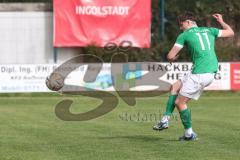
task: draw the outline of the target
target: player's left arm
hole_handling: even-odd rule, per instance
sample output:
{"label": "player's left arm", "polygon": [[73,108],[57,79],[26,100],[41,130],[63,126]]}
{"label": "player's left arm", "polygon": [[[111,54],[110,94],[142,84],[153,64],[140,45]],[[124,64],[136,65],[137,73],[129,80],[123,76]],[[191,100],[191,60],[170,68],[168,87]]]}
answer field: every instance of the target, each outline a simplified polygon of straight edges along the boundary
{"label": "player's left arm", "polygon": [[178,58],[179,54],[178,54],[182,48],[182,46],[180,46],[177,44],[175,44],[169,52],[167,56],[167,58],[169,62],[173,62],[174,61]]}
{"label": "player's left arm", "polygon": [[234,32],[232,28],[231,29],[230,25],[227,24],[223,19],[222,15],[220,14],[213,14],[213,17],[219,22],[223,29],[219,31],[221,32],[220,37],[232,37],[234,36]]}

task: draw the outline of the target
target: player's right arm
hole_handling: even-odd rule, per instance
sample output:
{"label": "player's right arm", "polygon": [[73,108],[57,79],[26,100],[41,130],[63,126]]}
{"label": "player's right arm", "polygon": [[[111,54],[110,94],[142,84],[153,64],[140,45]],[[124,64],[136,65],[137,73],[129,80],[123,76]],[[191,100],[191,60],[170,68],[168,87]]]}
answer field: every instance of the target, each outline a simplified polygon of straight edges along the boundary
{"label": "player's right arm", "polygon": [[183,47],[179,47],[179,46],[175,44],[169,52],[167,56],[168,61],[171,62],[175,61],[178,57],[179,50],[180,51],[182,48]]}
{"label": "player's right arm", "polygon": [[178,36],[176,41],[174,45],[169,52],[167,56],[168,61],[171,62],[175,61],[178,57],[179,55],[180,50],[182,49],[185,43],[185,40],[183,32],[182,34],[181,34]]}
{"label": "player's right arm", "polygon": [[226,23],[224,21],[221,14],[213,14],[213,17],[219,22],[223,29],[219,31],[221,32],[220,38],[221,37],[232,37],[234,36],[234,32],[230,26]]}

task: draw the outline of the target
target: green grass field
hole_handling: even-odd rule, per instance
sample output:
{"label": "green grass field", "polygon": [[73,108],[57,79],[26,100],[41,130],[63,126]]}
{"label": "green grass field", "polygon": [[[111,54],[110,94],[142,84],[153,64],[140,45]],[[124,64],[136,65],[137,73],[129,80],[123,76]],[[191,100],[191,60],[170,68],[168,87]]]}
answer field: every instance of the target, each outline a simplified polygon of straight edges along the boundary
{"label": "green grass field", "polygon": [[[167,99],[167,95],[149,98],[141,98],[137,99],[137,105],[133,107],[129,106],[121,100],[117,108],[111,112],[99,118],[85,122],[69,122],[58,119],[55,115],[54,111],[55,105],[66,97],[56,95],[44,94],[39,95],[37,94],[0,95],[0,160],[104,160],[159,160],[172,159],[185,160],[208,159],[215,160],[239,159],[240,155],[240,93],[227,92],[207,93],[203,94],[200,100],[190,102],[189,106],[192,112],[193,128],[197,133],[199,137],[199,141],[189,142],[180,142],[176,140],[183,134],[183,129],[177,113],[175,112],[169,129],[161,132],[153,131],[152,126],[159,117],[165,105]],[[80,96],[68,97],[74,101],[74,106],[70,109],[74,113],[84,112],[92,109],[102,101],[96,99]]]}

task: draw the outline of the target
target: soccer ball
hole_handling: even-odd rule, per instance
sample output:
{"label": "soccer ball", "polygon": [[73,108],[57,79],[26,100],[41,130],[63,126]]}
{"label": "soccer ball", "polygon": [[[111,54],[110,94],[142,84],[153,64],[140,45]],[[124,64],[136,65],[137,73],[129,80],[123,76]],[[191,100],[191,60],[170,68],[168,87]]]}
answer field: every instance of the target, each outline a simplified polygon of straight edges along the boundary
{"label": "soccer ball", "polygon": [[55,91],[59,91],[64,85],[64,78],[61,74],[57,73],[52,73],[51,75],[47,77],[46,81],[46,85],[50,90]]}

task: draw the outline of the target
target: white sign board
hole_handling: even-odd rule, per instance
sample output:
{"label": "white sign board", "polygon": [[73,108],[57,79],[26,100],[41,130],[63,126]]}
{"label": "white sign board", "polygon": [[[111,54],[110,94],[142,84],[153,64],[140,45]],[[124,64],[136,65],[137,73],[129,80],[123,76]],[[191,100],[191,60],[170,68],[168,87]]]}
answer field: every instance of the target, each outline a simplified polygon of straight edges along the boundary
{"label": "white sign board", "polygon": [[[57,67],[57,65],[49,64],[10,64],[6,65],[0,65],[0,93],[30,92],[50,92],[50,90],[46,87],[45,83],[46,77],[50,75],[53,70]],[[75,85],[80,86],[91,89],[97,90],[110,91],[114,91],[114,84],[112,79],[111,70],[111,63],[104,63],[102,69],[97,77],[95,82],[87,83],[82,80],[85,74],[87,69],[87,65],[80,66],[78,69],[70,73],[68,77],[65,80],[65,84]],[[179,79],[186,73],[190,72],[192,67],[191,63],[175,63],[171,65],[167,63],[147,63],[147,62],[140,65],[145,65],[144,68],[148,68],[148,72],[153,72],[157,74],[162,71],[163,65],[167,71],[160,79],[161,80],[168,82],[172,84]],[[215,80],[211,85],[206,88],[206,90],[230,90],[230,63],[219,63],[219,72],[215,76]],[[141,91],[142,90],[154,90],[154,86],[149,84],[146,86],[139,87],[135,90]],[[147,71],[138,71],[134,72],[135,76],[140,73],[140,77],[141,76],[145,75]],[[128,75],[131,77],[131,74]]]}

